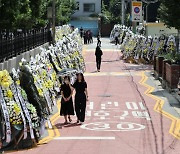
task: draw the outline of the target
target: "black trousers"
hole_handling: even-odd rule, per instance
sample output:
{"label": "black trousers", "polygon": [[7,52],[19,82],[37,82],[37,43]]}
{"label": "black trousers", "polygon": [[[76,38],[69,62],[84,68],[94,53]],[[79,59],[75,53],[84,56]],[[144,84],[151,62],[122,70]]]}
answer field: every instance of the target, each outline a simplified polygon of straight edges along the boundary
{"label": "black trousers", "polygon": [[116,45],[119,44],[119,40],[118,37],[115,37],[115,43]]}
{"label": "black trousers", "polygon": [[75,98],[75,110],[78,121],[79,120],[82,122],[86,121],[85,120],[86,104],[86,96],[84,95],[85,96],[80,95],[76,95]]}
{"label": "black trousers", "polygon": [[100,70],[101,66],[101,57],[96,57],[96,61],[97,69]]}

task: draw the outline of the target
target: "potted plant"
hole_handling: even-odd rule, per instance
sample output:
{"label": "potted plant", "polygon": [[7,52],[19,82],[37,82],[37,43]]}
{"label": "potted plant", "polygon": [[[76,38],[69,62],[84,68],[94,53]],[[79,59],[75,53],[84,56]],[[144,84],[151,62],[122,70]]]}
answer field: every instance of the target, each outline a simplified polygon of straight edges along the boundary
{"label": "potted plant", "polygon": [[180,53],[169,53],[165,56],[165,60],[166,58],[168,61],[166,64],[166,75],[165,77],[169,87],[173,89],[176,88],[177,88],[179,80],[180,74]]}
{"label": "potted plant", "polygon": [[155,70],[156,74],[155,72],[156,76],[156,77],[160,78],[158,77],[162,77],[163,64],[164,56],[163,55],[159,55],[158,57],[157,55],[155,62],[156,62],[155,67],[156,67]]}

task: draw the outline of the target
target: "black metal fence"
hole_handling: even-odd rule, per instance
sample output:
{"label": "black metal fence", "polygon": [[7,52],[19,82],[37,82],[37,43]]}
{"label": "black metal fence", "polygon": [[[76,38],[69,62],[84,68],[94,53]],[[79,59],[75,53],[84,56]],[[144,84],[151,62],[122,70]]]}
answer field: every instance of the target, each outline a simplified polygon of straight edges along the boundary
{"label": "black metal fence", "polygon": [[4,30],[0,30],[0,62],[2,62],[18,55],[25,52],[30,50],[43,44],[52,41],[51,33],[50,29],[44,28],[40,28],[42,29],[24,30],[26,31],[21,30],[13,31]]}

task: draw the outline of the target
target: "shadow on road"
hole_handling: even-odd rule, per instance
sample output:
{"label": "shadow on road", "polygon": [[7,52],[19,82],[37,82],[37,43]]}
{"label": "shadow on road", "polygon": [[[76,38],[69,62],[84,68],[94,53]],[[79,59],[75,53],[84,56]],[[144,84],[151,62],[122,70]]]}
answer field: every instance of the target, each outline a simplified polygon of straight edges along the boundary
{"label": "shadow on road", "polygon": [[58,129],[62,129],[63,127],[66,128],[73,127],[80,126],[80,124],[74,123],[70,123],[66,124],[62,123],[59,123],[54,126]]}
{"label": "shadow on road", "polygon": [[170,105],[170,106],[180,108],[180,103],[177,101],[176,100],[173,96],[170,95],[172,94],[168,94],[168,91],[164,89],[165,90],[160,90],[152,92],[151,94],[155,96],[162,97],[166,98]]}

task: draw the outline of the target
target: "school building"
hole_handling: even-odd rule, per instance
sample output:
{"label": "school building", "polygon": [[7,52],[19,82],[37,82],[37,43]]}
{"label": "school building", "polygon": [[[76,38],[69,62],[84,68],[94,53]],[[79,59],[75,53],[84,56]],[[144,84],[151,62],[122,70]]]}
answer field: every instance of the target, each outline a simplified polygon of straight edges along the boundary
{"label": "school building", "polygon": [[86,30],[90,29],[93,33],[93,35],[97,35],[99,30],[99,26],[100,18],[98,18],[98,14],[102,13],[101,12],[102,1],[100,0],[76,0],[77,6],[78,6],[76,11],[75,12],[72,16],[72,20],[70,22],[71,25],[78,28],[82,28],[81,27]]}

